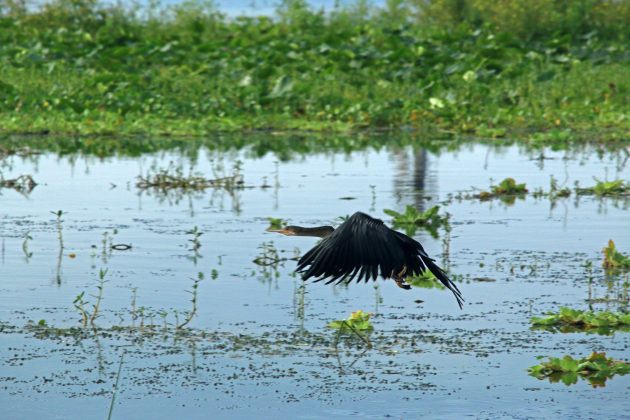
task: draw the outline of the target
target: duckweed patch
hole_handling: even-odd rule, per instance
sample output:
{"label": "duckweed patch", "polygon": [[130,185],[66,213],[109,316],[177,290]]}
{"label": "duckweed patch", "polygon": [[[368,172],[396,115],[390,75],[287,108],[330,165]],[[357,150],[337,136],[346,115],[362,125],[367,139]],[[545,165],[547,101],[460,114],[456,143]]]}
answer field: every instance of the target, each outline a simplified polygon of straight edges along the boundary
{"label": "duckweed patch", "polygon": [[607,380],[611,379],[616,375],[624,375],[630,373],[630,363],[607,358],[605,353],[600,353],[594,352],[589,356],[584,358],[576,359],[568,355],[561,358],[553,357],[549,357],[547,361],[531,367],[528,370],[530,375],[539,379],[548,379],[551,383],[561,382],[568,386],[577,383],[580,378],[587,380],[594,387],[604,387]]}

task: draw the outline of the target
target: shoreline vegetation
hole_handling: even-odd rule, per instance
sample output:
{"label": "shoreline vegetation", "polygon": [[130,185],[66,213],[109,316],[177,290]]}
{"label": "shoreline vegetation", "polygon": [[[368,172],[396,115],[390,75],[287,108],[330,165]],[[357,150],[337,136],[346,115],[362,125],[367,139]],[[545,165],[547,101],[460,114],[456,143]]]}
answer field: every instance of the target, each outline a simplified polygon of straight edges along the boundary
{"label": "shoreline vegetation", "polygon": [[219,131],[265,130],[338,132],[391,130],[434,131],[455,135],[491,138],[518,136],[539,141],[564,141],[577,138],[605,141],[630,139],[630,2],[587,0],[569,3],[558,0],[513,0],[505,2],[486,0],[390,0],[378,8],[363,0],[325,13],[301,1],[281,1],[274,16],[238,17],[222,15],[210,2],[187,1],[177,6],[120,7],[91,0],[53,0],[38,8],[33,1],[0,1],[0,134],[119,135],[200,136]]}

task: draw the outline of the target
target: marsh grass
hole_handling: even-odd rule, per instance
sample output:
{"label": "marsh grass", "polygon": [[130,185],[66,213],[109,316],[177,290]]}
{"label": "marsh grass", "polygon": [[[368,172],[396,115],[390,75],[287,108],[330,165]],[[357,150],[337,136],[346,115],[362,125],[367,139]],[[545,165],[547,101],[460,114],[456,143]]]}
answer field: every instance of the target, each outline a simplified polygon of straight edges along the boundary
{"label": "marsh grass", "polygon": [[275,16],[230,18],[195,1],[156,10],[118,7],[90,0],[53,0],[40,7],[30,2],[5,2],[0,9],[0,99],[0,125],[3,132],[44,133],[200,135],[214,131],[259,128],[344,131],[349,129],[433,126],[451,132],[502,138],[515,130],[529,130],[532,140],[547,142],[557,138],[570,138],[582,130],[606,127],[605,138],[628,137],[628,63],[624,56],[630,35],[626,23],[630,15],[626,2],[564,2],[557,0],[494,2],[487,0],[432,1],[429,6],[414,0],[389,1],[384,8],[371,8],[360,2],[324,14],[299,1],[281,1]]}

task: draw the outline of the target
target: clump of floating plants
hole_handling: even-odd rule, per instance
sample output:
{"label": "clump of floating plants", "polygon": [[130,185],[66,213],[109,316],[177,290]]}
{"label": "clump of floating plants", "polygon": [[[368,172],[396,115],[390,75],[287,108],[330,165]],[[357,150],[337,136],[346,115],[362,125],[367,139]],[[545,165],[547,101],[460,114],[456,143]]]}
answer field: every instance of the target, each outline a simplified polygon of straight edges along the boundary
{"label": "clump of floating plants", "polygon": [[426,270],[422,274],[414,276],[407,277],[405,281],[410,285],[414,287],[430,289],[433,288],[441,289],[445,289],[445,287],[437,281],[436,277],[430,271]]}
{"label": "clump of floating plants", "polygon": [[268,217],[267,219],[269,223],[269,227],[267,229],[268,231],[279,230],[280,230],[287,226],[287,222],[283,219],[279,218]]}
{"label": "clump of floating plants", "polygon": [[590,187],[582,188],[576,185],[576,193],[579,195],[594,195],[600,197],[613,197],[630,196],[630,183],[620,179],[611,181],[602,181],[596,178],[595,177],[596,185]]}
{"label": "clump of floating plants", "polygon": [[370,320],[371,314],[358,309],[357,311],[351,313],[349,317],[344,320],[336,320],[329,323],[327,327],[334,329],[341,330],[345,332],[350,332],[351,330],[362,331],[369,331],[373,330],[373,326]]}
{"label": "clump of floating plants", "polygon": [[[604,387],[606,380],[610,379],[616,375],[624,375],[630,372],[630,363],[607,358],[605,353],[600,353],[594,352],[590,356],[583,358],[575,359],[568,355],[562,358],[552,357],[548,357],[548,360],[537,365],[530,367],[528,371],[530,375],[539,379],[547,379],[553,383],[561,381],[566,385],[576,384],[579,378],[587,380],[594,387]],[[541,356],[539,360],[545,358]]]}
{"label": "clump of floating plants", "polygon": [[416,230],[420,228],[426,229],[433,237],[437,237],[437,230],[442,227],[448,227],[449,215],[439,215],[440,206],[434,206],[423,212],[411,205],[407,205],[403,214],[390,209],[383,209],[384,213],[393,217],[393,224],[394,228],[404,228],[407,235],[411,236],[415,234]]}
{"label": "clump of floating plants", "polygon": [[608,246],[603,249],[604,259],[602,263],[603,268],[610,271],[619,270],[630,270],[630,257],[623,254],[617,251],[614,241],[612,239],[608,241]]}
{"label": "clump of floating plants", "polygon": [[615,330],[626,331],[630,331],[630,314],[624,313],[617,313],[606,311],[602,311],[598,312],[573,309],[566,307],[561,307],[558,313],[549,312],[546,317],[532,317],[530,321],[534,327],[547,329],[553,331],[566,332],[585,331],[594,330],[604,334]]}
{"label": "clump of floating plants", "polygon": [[501,181],[498,185],[494,185],[490,187],[490,191],[482,191],[473,197],[483,200],[488,200],[496,198],[500,198],[511,205],[514,202],[516,197],[522,197],[529,192],[525,183],[517,183],[514,178],[508,177]]}
{"label": "clump of floating plants", "polygon": [[348,318],[344,320],[336,320],[331,322],[327,325],[329,328],[337,330],[337,341],[342,334],[351,334],[355,335],[364,342],[369,349],[371,347],[371,343],[368,338],[368,336],[374,329],[374,328],[370,320],[371,314],[358,309],[357,311],[352,312]]}
{"label": "clump of floating plants", "polygon": [[245,187],[244,186],[243,176],[240,172],[240,165],[236,164],[231,175],[211,179],[205,178],[202,174],[190,171],[186,176],[182,167],[171,164],[166,168],[158,169],[144,176],[140,175],[136,184],[139,189],[154,189],[164,191],[172,190],[174,189],[196,191],[212,188],[220,188],[231,191]]}
{"label": "clump of floating plants", "polygon": [[32,177],[31,175],[21,175],[16,178],[12,179],[4,179],[0,174],[0,189],[5,188],[12,189],[23,194],[28,194],[38,185]]}

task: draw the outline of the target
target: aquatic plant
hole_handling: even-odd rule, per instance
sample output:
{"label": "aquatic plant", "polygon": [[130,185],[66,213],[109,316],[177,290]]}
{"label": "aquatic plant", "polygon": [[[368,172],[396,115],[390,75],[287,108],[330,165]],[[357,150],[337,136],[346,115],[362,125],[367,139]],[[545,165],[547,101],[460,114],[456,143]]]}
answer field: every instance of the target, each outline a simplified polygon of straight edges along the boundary
{"label": "aquatic plant", "polygon": [[497,137],[532,127],[545,142],[572,138],[575,131],[596,127],[609,128],[600,135],[620,138],[628,129],[625,84],[628,64],[623,56],[628,35],[626,2],[607,0],[603,2],[561,2],[555,0],[495,2],[484,0],[436,1],[398,0],[383,8],[340,6],[328,14],[294,1],[281,2],[275,17],[231,17],[193,1],[171,6],[151,2],[160,12],[88,0],[44,2],[18,1],[3,2],[0,15],[7,23],[0,35],[1,80],[0,124],[4,132],[53,133],[202,135],[211,131],[255,128],[337,130],[366,127],[435,126],[453,132]]}
{"label": "aquatic plant", "polygon": [[153,173],[150,173],[145,176],[140,175],[136,183],[136,187],[142,190],[151,188],[157,190],[166,191],[174,189],[199,191],[211,188],[222,188],[230,191],[244,187],[243,175],[240,172],[240,168],[236,167],[231,175],[213,179],[207,179],[200,174],[191,172],[187,175],[185,175],[181,166],[174,166],[172,163],[166,168],[159,169]]}
{"label": "aquatic plant", "polygon": [[482,191],[475,197],[481,200],[489,200],[495,198],[500,198],[505,199],[506,202],[512,204],[516,196],[523,197],[528,191],[525,183],[518,184],[513,178],[509,177],[503,180],[497,185],[491,186],[490,191]]}
{"label": "aquatic plant", "polygon": [[533,317],[529,320],[534,327],[541,327],[553,331],[568,332],[596,330],[598,332],[604,334],[610,333],[616,330],[625,331],[630,331],[630,314],[626,313],[615,313],[607,311],[602,311],[598,312],[573,309],[566,307],[561,307],[557,313],[550,312],[544,317]]}
{"label": "aquatic plant", "polygon": [[95,295],[90,295],[97,300],[92,306],[91,314],[85,307],[90,303],[85,300],[84,301],[85,291],[76,296],[73,302],[73,305],[81,315],[81,323],[84,328],[89,324],[96,329],[95,320],[99,317],[100,307],[103,297],[105,278],[108,270],[99,269],[99,281],[97,286],[98,293]]}
{"label": "aquatic plant", "polygon": [[[604,387],[606,380],[610,379],[616,375],[624,375],[630,373],[630,363],[607,358],[605,353],[600,353],[594,352],[589,356],[584,358],[576,359],[568,355],[564,356],[563,358],[549,357],[547,361],[531,367],[528,370],[530,375],[539,379],[548,379],[553,383],[561,381],[566,385],[576,384],[579,378],[586,379],[594,387]],[[539,360],[544,358],[542,355]]]}
{"label": "aquatic plant", "polygon": [[273,229],[271,230],[276,230],[284,228],[287,224],[287,223],[284,219],[280,218],[278,218],[268,217],[267,219],[269,223],[269,228],[268,226],[267,230]]}
{"label": "aquatic plant", "polygon": [[187,312],[186,317],[181,323],[177,322],[175,328],[179,330],[189,324],[197,313],[197,296],[199,284],[204,278],[203,272],[199,272],[196,278],[192,279],[193,283],[192,290],[187,293],[191,293],[191,309]]}
{"label": "aquatic plant", "polygon": [[407,277],[405,280],[408,284],[414,287],[429,289],[433,288],[442,289],[440,290],[446,289],[436,278],[431,272],[427,270],[420,274],[415,276]]}
{"label": "aquatic plant", "polygon": [[350,332],[351,330],[358,331],[370,331],[374,329],[370,321],[371,314],[358,309],[357,311],[352,312],[348,318],[344,320],[337,320],[330,322],[327,326],[330,328],[342,331],[343,332]]}
{"label": "aquatic plant", "polygon": [[434,237],[438,237],[438,228],[447,226],[449,221],[449,215],[439,215],[440,206],[438,205],[432,207],[423,212],[420,211],[411,205],[407,205],[403,214],[390,209],[383,209],[385,213],[393,218],[393,224],[394,228],[404,228],[408,236],[413,236],[419,227],[425,229]]}
{"label": "aquatic plant", "polygon": [[617,270],[630,270],[630,256],[627,256],[617,251],[614,241],[610,239],[607,246],[602,250],[604,257],[602,265],[605,269],[610,271]]}
{"label": "aquatic plant", "polygon": [[594,195],[598,197],[613,197],[630,196],[630,184],[621,179],[610,181],[602,181],[596,178],[595,177],[596,185],[584,188],[576,187],[576,194],[581,195]]}

